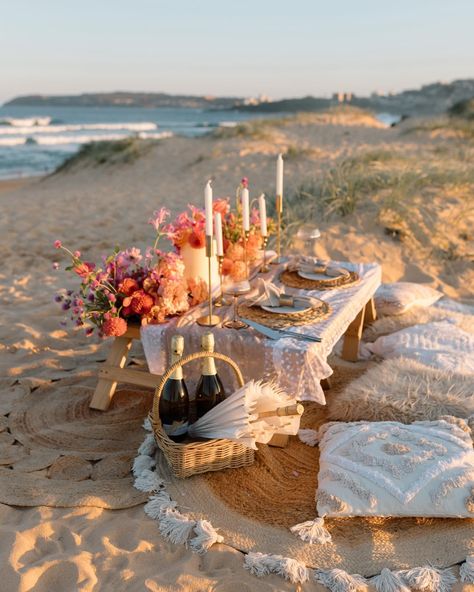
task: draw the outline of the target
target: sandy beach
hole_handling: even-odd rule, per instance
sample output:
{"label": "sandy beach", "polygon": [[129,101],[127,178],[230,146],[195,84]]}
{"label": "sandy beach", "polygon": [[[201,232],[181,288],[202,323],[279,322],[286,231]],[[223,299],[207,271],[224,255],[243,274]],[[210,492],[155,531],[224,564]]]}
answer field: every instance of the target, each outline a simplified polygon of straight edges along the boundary
{"label": "sandy beach", "polygon": [[[110,342],[87,338],[82,331],[61,327],[62,312],[52,298],[61,287],[73,288],[73,278],[51,268],[58,257],[52,242],[60,238],[69,248],[80,250],[87,260],[94,260],[117,244],[143,247],[153,235],[147,221],[153,211],[164,205],[176,213],[190,203],[200,203],[205,182],[212,177],[215,197],[233,197],[242,176],[248,176],[252,198],[263,192],[271,197],[274,185],[275,157],[280,152],[286,153],[285,190],[290,228],[309,215],[322,231],[317,253],[326,258],[381,263],[384,282],[403,280],[424,283],[459,301],[473,305],[474,262],[474,181],[470,167],[474,157],[474,145],[455,132],[412,131],[416,124],[410,120],[389,129],[369,115],[351,110],[327,114],[298,116],[284,120],[247,124],[199,139],[176,137],[150,144],[139,142],[135,157],[121,161],[118,155],[102,165],[87,157],[48,177],[0,182],[0,308],[0,402],[10,396],[13,388],[29,388],[82,373],[86,385],[93,386],[98,362],[104,361]],[[202,557],[163,541],[154,522],[146,517],[141,505],[126,509],[23,507],[1,506],[0,589],[5,592],[142,591],[260,591],[295,590],[295,586],[273,575],[259,581],[242,568],[242,553],[219,543]],[[325,590],[320,584],[306,583],[301,590]],[[330,193],[335,185],[344,188],[343,195]],[[142,359],[141,349],[136,345],[132,355]],[[321,192],[327,197],[318,203]]]}

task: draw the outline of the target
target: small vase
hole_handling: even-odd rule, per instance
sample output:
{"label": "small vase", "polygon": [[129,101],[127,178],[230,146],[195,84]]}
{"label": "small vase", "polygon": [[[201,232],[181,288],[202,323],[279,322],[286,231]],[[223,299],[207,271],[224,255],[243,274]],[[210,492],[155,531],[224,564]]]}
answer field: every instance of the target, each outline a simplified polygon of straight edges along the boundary
{"label": "small vase", "polygon": [[[180,253],[185,266],[184,273],[185,278],[190,279],[196,279],[199,277],[208,283],[208,260],[205,247],[199,248],[191,247],[188,243],[181,248]],[[217,257],[214,254],[211,259],[211,279],[213,292],[219,288],[219,278]],[[214,253],[215,251],[215,243],[214,245]]]}

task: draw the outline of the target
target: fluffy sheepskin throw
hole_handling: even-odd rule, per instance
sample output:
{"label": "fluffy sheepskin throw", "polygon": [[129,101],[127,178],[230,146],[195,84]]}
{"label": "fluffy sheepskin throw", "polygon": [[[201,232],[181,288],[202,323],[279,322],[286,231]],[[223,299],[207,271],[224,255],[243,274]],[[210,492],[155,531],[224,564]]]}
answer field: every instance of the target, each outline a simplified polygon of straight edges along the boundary
{"label": "fluffy sheepskin throw", "polygon": [[399,421],[405,423],[423,420],[435,420],[447,415],[466,418],[474,414],[474,376],[454,374],[426,366],[416,361],[403,358],[386,360],[370,369],[334,397],[328,394],[328,415],[331,420],[348,421]]}

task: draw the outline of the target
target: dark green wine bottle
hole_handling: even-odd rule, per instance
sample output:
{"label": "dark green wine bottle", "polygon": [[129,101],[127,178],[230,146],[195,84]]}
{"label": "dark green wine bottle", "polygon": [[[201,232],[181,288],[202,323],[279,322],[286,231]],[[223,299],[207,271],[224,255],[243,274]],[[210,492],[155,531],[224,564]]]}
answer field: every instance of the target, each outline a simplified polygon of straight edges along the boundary
{"label": "dark green wine bottle", "polygon": [[[216,405],[224,400],[226,396],[222,382],[216,370],[215,361],[213,357],[208,357],[202,359],[202,367],[201,376],[196,389],[196,412],[197,418],[201,417]],[[203,351],[210,352],[214,352],[214,335],[211,333],[207,333],[202,336],[201,345]]]}
{"label": "dark green wine bottle", "polygon": [[[183,370],[180,366],[166,382],[161,395],[159,405],[159,411],[160,417],[164,430],[170,439],[177,442],[184,440],[187,434],[189,423],[189,397],[187,388],[183,378]],[[181,359],[184,349],[184,338],[179,335],[173,335],[171,342],[171,351],[170,362],[173,364]]]}

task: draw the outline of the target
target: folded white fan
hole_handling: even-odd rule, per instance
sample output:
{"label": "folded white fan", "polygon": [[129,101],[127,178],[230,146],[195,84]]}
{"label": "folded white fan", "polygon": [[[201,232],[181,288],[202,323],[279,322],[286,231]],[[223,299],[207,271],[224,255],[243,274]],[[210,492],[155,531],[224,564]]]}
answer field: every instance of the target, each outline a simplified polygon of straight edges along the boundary
{"label": "folded white fan", "polygon": [[271,384],[252,380],[246,384],[212,409],[190,426],[188,434],[192,437],[229,439],[242,443],[251,448],[256,449],[256,443],[268,443],[275,434],[294,435],[298,433],[303,406],[297,404],[295,399]]}

